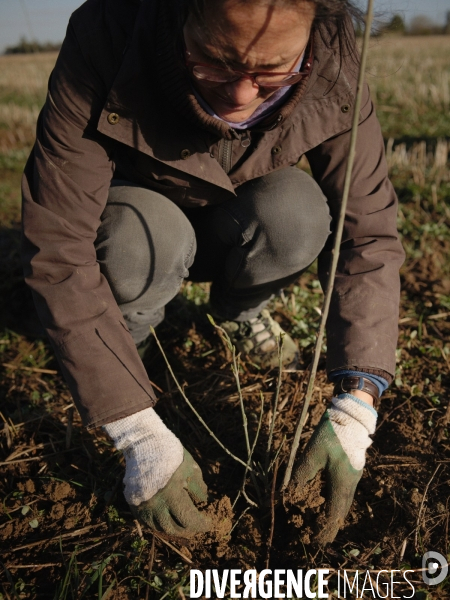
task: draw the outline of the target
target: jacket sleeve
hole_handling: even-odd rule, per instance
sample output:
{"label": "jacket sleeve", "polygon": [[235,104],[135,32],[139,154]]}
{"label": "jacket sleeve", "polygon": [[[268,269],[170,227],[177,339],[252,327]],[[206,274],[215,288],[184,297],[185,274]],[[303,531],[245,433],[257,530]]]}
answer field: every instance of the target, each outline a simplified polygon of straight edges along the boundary
{"label": "jacket sleeve", "polygon": [[50,78],[47,101],[39,117],[36,143],[25,168],[23,179],[23,259],[25,278],[32,290],[39,316],[48,333],[64,375],[85,424],[90,427],[99,426],[136,412],[154,404],[154,395],[145,370],[107,282],[98,266],[94,244],[101,215],[106,203],[114,167],[111,141],[96,131],[96,121],[106,98],[108,81],[103,68],[85,52],[79,38],[86,33],[77,31],[72,19],[55,68]]}
{"label": "jacket sleeve", "polygon": [[[398,198],[388,177],[383,141],[380,128],[367,86],[365,86],[358,133],[355,159],[336,276],[327,323],[327,368],[329,373],[338,369],[351,369],[385,376],[395,374],[395,355],[398,333],[398,316],[400,293],[399,269],[404,259],[404,253],[400,242],[396,224]],[[307,153],[313,174],[328,200],[335,228],[339,217],[351,132],[346,131],[321,144]],[[333,240],[331,236],[319,258],[319,276],[324,290],[327,284]]]}

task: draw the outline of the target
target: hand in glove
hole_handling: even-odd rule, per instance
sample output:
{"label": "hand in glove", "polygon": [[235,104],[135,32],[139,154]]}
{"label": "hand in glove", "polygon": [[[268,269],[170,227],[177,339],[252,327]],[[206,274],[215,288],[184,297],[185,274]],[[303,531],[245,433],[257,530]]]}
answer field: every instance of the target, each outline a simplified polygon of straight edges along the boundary
{"label": "hand in glove", "polygon": [[291,496],[295,497],[320,470],[325,469],[327,486],[325,514],[319,517],[318,535],[315,540],[315,545],[322,546],[333,541],[338,531],[343,525],[352,502],[357,485],[361,477],[365,463],[365,452],[372,442],[369,436],[375,432],[377,413],[370,405],[352,395],[346,393],[332,399],[332,404],[319,423],[297,465],[289,489]]}
{"label": "hand in glove", "polygon": [[113,440],[116,448],[123,451],[126,462],[124,495],[134,515],[154,530],[172,536],[188,538],[198,533],[207,531],[210,526],[209,519],[196,508],[193,501],[207,502],[207,489],[202,477],[200,468],[178,439],[164,424],[160,418],[151,407],[144,410],[104,426],[105,430]]}

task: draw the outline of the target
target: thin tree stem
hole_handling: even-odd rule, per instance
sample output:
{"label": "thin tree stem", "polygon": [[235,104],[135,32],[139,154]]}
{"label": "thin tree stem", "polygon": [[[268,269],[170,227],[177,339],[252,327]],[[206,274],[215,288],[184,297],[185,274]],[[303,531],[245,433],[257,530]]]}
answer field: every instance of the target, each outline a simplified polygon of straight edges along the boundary
{"label": "thin tree stem", "polygon": [[[264,409],[264,397],[261,392],[261,402],[260,415],[257,429],[256,433],[250,452],[248,461],[248,465],[251,465],[254,450],[256,446],[257,441],[259,437],[262,421]],[[256,479],[255,474],[251,471],[251,477],[261,505],[262,505],[262,500],[259,488]],[[247,501],[254,505],[254,503],[248,499],[245,493],[245,483],[248,469],[247,466],[244,475],[243,483],[242,492]]]}
{"label": "thin tree stem", "polygon": [[223,343],[227,353],[231,354],[232,366],[232,371],[236,382],[242,417],[247,450],[247,465],[244,474],[243,483],[240,491],[250,505],[257,506],[247,495],[245,491],[246,477],[249,470],[260,504],[262,504],[262,499],[261,495],[254,472],[251,467],[253,453],[259,436],[263,413],[263,407],[264,399],[261,395],[262,400],[260,417],[257,432],[252,447],[250,447],[250,443],[248,431],[248,424],[240,382],[238,362],[239,355],[236,357],[236,348],[232,343],[229,335],[225,329],[216,324],[212,316],[207,315],[210,322],[217,331]]}
{"label": "thin tree stem", "polygon": [[[235,378],[241,411],[246,445],[247,451],[247,456],[249,460],[251,456],[251,450],[249,437],[248,432],[248,422],[245,410],[242,392],[240,382],[238,362],[236,355],[236,350],[234,345],[232,345],[232,368],[233,374]],[[229,339],[228,341],[231,343]]]}
{"label": "thin tree stem", "polygon": [[191,403],[184,392],[183,388],[180,385],[174,373],[165,353],[153,327],[150,325],[150,330],[153,335],[166,363],[167,367],[180,393],[197,418],[211,436],[228,455],[236,461],[243,465],[248,470],[252,471],[251,466],[247,464],[241,459],[233,454],[231,451],[226,448],[209,427]]}
{"label": "thin tree stem", "polygon": [[[238,357],[236,357],[236,348],[231,342],[229,335],[223,330],[222,331],[225,339],[232,352],[232,369],[235,379],[239,398],[246,444],[247,450],[247,464],[244,475],[242,487],[242,493],[247,501],[254,506],[258,505],[249,499],[245,491],[245,486],[247,473],[250,469],[250,475],[260,503],[262,501],[255,475],[251,468],[252,454],[256,443],[257,437],[254,442],[253,449],[251,449],[248,431],[248,424],[240,382],[238,361]],[[216,325],[217,329],[223,329],[221,328]],[[259,429],[257,435],[258,437]]]}
{"label": "thin tree stem", "polygon": [[305,401],[301,415],[297,425],[287,467],[281,489],[285,490],[290,481],[295,458],[299,445],[301,435],[307,415],[314,388],[314,384],[323,341],[324,333],[330,305],[339,256],[339,252],[343,231],[346,211],[350,188],[354,159],[355,155],[359,116],[362,99],[365,69],[370,37],[371,26],[373,18],[373,0],[368,0],[368,4],[365,21],[365,30],[359,72],[356,97],[354,105],[350,145],[340,212],[338,224],[336,228],[334,244],[332,254],[332,259],[319,329],[314,353],[314,357],[309,377]]}
{"label": "thin tree stem", "polygon": [[270,454],[272,443],[275,424],[276,416],[278,408],[279,399],[282,381],[282,353],[284,342],[284,333],[282,333],[278,339],[277,337],[278,357],[278,372],[277,385],[275,397],[271,422],[268,441],[266,457],[266,471],[267,473],[270,461]]}

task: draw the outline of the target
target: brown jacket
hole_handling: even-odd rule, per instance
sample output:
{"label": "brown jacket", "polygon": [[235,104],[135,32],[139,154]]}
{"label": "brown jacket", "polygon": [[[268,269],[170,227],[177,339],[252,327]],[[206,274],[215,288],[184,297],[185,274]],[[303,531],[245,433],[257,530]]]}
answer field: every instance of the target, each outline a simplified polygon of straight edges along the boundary
{"label": "brown jacket", "polygon": [[[42,321],[50,337],[65,376],[86,426],[94,427],[131,414],[155,403],[152,388],[111,291],[97,264],[94,241],[114,174],[156,190],[183,207],[225,202],[235,196],[235,188],[248,180],[296,163],[306,153],[314,176],[327,198],[333,218],[338,216],[348,151],[357,68],[341,63],[336,49],[328,49],[317,32],[314,37],[314,66],[309,79],[297,85],[288,101],[268,121],[250,132],[251,145],[244,149],[239,135],[225,124],[205,114],[196,101],[177,51],[163,2],[159,0],[89,0],[72,15],[65,40],[50,80],[47,100],[38,122],[36,143],[25,169],[23,184],[24,269]],[[377,373],[390,379],[395,367],[399,294],[399,268],[404,257],[396,229],[397,199],[387,175],[381,131],[366,87],[361,111],[356,157],[336,283],[328,323],[328,369],[351,368]],[[320,278],[324,286],[330,255],[328,244],[319,259]]]}

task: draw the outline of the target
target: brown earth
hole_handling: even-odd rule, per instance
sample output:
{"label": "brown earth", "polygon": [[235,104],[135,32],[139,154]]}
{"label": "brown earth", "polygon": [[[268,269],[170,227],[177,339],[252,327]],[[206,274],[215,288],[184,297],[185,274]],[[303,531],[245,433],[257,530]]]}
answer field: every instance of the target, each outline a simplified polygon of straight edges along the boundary
{"label": "brown earth", "polygon": [[[251,443],[258,429],[262,396],[264,400],[261,431],[255,451],[256,485],[248,475],[244,489],[251,503],[242,495],[243,468],[226,454],[206,432],[180,396],[158,351],[145,360],[149,375],[160,391],[157,410],[201,466],[211,495],[207,510],[216,522],[214,531],[192,542],[168,542],[152,535],[144,526],[137,526],[122,495],[123,460],[100,430],[90,434],[82,428],[56,364],[36,362],[49,351],[44,341],[6,331],[2,354],[0,433],[1,464],[0,547],[0,588],[4,598],[99,598],[99,579],[106,598],[159,598],[171,589],[167,598],[182,598],[191,568],[315,568],[376,570],[405,568],[420,569],[422,555],[427,549],[449,554],[450,443],[449,356],[445,348],[450,335],[449,318],[429,318],[444,313],[439,298],[450,293],[449,282],[441,277],[436,256],[448,255],[448,243],[436,240],[435,254],[408,262],[403,273],[403,304],[400,325],[399,371],[381,406],[375,438],[345,526],[327,549],[315,550],[313,544],[318,519],[324,510],[326,493],[320,478],[306,490],[297,510],[284,508],[280,487],[295,426],[303,403],[311,346],[304,351],[301,372],[283,374],[272,449],[267,456],[267,444],[278,376],[276,370],[261,372],[240,360],[240,378]],[[231,452],[244,459],[246,452],[239,398],[231,368],[219,339],[199,307],[180,296],[172,302],[158,335],[182,388],[213,431]],[[301,443],[301,452],[324,411],[332,390],[325,377],[324,366],[321,362],[314,395]],[[285,303],[278,301],[274,306],[276,317],[287,330],[295,322]],[[429,599],[450,598],[448,584],[429,590]],[[274,485],[274,470],[265,468],[279,449],[278,476]],[[28,320],[33,321],[32,309],[25,298],[19,308]],[[307,275],[300,286],[311,292],[314,275]],[[412,578],[417,590],[426,589],[418,571]],[[20,280],[18,267],[8,265],[9,276]],[[0,245],[3,256],[11,256],[11,246]],[[15,298],[23,298],[19,282],[14,289]],[[335,575],[330,578],[330,590],[337,587]],[[311,320],[317,323],[318,315],[311,309]]]}

